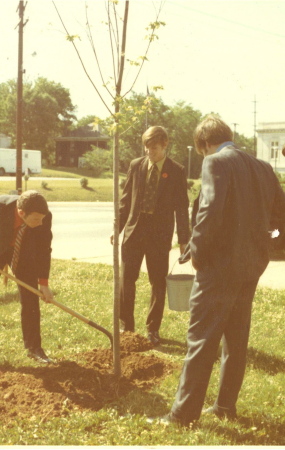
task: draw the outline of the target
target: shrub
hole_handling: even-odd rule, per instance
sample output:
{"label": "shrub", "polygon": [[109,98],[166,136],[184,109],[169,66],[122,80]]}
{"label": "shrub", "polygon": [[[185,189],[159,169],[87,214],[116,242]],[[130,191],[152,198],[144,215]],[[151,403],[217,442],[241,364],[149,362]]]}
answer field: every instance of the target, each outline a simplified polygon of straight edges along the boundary
{"label": "shrub", "polygon": [[88,185],[88,179],[84,177],[80,179],[80,181],[81,187],[86,189]]}
{"label": "shrub", "polygon": [[43,189],[47,189],[48,185],[49,184],[45,181],[43,181],[41,182],[41,186]]}
{"label": "shrub", "polygon": [[83,155],[84,159],[84,165],[87,169],[91,169],[93,173],[93,176],[98,177],[106,170],[110,170],[111,166],[111,152],[107,150],[92,146],[93,150],[92,151],[88,151]]}
{"label": "shrub", "polygon": [[126,183],[126,179],[122,179],[121,181],[120,179],[119,186],[122,190],[123,189],[124,189]]}

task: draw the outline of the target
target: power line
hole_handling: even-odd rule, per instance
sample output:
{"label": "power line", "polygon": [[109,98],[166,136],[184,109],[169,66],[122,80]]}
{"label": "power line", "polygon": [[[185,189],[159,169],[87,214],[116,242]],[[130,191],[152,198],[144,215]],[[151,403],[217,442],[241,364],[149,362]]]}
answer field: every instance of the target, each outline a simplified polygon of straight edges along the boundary
{"label": "power line", "polygon": [[217,16],[213,14],[201,11],[196,9],[177,2],[172,0],[170,0],[169,3],[176,7],[175,8],[179,7],[188,11],[192,11],[205,16],[225,22],[229,24],[231,24],[239,26],[253,31],[257,31],[262,33],[276,37],[283,38],[285,38],[285,35],[279,33],[273,32],[256,27],[239,22],[233,20],[227,19],[221,16]]}

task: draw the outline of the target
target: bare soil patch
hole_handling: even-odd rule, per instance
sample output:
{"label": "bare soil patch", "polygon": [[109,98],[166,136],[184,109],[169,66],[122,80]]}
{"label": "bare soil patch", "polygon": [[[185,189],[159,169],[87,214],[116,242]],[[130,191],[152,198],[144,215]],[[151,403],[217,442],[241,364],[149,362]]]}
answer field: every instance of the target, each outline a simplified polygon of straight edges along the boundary
{"label": "bare soil patch", "polygon": [[53,417],[61,417],[67,415],[72,411],[89,410],[95,411],[136,389],[149,389],[174,369],[174,364],[151,353],[146,354],[152,347],[146,338],[136,333],[125,332],[121,336],[121,362],[122,376],[118,381],[113,374],[113,354],[111,349],[95,349],[91,351],[75,355],[71,360],[61,360],[56,363],[45,366],[15,368],[7,365],[0,367],[0,420],[5,423],[9,422],[16,416],[23,419],[41,417],[41,421],[45,421]]}

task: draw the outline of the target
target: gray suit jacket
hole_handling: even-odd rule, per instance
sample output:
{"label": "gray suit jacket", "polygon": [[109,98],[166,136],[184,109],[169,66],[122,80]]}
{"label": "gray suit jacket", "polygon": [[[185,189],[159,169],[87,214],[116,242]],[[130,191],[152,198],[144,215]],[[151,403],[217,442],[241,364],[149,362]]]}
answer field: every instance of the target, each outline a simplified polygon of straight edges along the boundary
{"label": "gray suit jacket", "polygon": [[198,210],[190,244],[191,254],[199,269],[208,268],[213,269],[213,276],[247,281],[259,278],[264,271],[269,261],[270,236],[269,231],[273,229],[276,223],[285,223],[285,195],[270,165],[249,155],[233,146],[226,146],[220,152],[204,157],[202,169],[202,185]]}

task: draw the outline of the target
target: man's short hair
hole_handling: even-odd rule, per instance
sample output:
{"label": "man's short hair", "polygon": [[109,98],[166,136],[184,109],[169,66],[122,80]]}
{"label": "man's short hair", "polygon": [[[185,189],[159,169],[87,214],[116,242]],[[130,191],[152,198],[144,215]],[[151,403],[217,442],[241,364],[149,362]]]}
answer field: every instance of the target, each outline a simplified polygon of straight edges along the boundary
{"label": "man's short hair", "polygon": [[142,142],[145,147],[147,147],[151,144],[152,145],[159,144],[163,145],[167,143],[168,141],[168,134],[165,128],[161,126],[153,126],[148,128],[142,136]]}
{"label": "man's short hair", "polygon": [[218,145],[224,142],[228,141],[232,141],[233,137],[233,133],[229,126],[217,116],[211,114],[204,119],[196,128],[194,132],[194,140],[197,152],[198,154],[203,154],[203,151],[206,147],[206,142],[210,145]]}
{"label": "man's short hair", "polygon": [[46,199],[40,193],[35,190],[30,190],[23,192],[20,196],[17,201],[17,205],[18,209],[22,210],[26,215],[28,215],[35,212],[41,214],[46,215],[50,212],[49,211]]}
{"label": "man's short hair", "polygon": [[285,158],[285,144],[282,149],[282,153]]}

